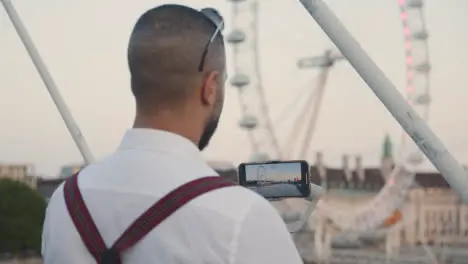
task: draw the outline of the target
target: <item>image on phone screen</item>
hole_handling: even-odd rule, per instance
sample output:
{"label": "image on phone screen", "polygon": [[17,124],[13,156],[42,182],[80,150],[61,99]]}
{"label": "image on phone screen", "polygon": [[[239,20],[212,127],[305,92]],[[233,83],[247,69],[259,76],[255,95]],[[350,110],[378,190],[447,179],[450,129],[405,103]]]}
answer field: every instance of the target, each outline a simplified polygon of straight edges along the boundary
{"label": "image on phone screen", "polygon": [[285,162],[283,163],[248,164],[245,164],[245,187],[249,188],[263,196],[268,198],[292,197],[303,197],[306,193],[303,179],[306,172],[303,171],[303,165],[299,162]]}

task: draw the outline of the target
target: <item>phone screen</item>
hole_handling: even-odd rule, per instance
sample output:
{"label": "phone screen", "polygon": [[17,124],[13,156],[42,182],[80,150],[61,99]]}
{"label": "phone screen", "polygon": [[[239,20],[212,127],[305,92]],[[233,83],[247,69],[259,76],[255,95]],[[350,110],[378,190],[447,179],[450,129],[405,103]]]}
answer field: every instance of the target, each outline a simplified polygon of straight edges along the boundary
{"label": "phone screen", "polygon": [[267,198],[298,197],[306,197],[309,193],[309,185],[307,180],[308,170],[308,164],[304,161],[299,161],[295,162],[285,162],[263,163],[248,163],[242,164],[239,168],[240,184],[254,191]]}

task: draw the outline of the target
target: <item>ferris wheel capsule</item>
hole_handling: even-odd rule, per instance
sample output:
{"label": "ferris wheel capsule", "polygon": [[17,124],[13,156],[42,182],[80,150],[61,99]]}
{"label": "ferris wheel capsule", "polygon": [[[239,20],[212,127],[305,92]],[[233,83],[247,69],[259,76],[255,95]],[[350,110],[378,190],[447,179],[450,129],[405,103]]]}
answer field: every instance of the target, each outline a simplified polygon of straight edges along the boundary
{"label": "ferris wheel capsule", "polygon": [[419,30],[421,31],[416,31],[416,32],[412,34],[413,39],[420,40],[426,40],[428,38],[428,34],[427,31],[423,30]]}
{"label": "ferris wheel capsule", "polygon": [[422,62],[417,64],[412,68],[416,71],[423,73],[428,73],[431,69],[431,65],[427,62]]}
{"label": "ferris wheel capsule", "polygon": [[233,76],[231,80],[231,85],[232,85],[238,88],[241,88],[250,84],[250,78],[246,74],[238,73]]}
{"label": "ferris wheel capsule", "polygon": [[410,8],[422,8],[424,3],[423,2],[422,0],[407,0],[407,2],[406,6]]}
{"label": "ferris wheel capsule", "polygon": [[425,105],[430,103],[431,102],[431,98],[429,94],[427,93],[423,93],[425,94],[421,94],[415,98],[414,103],[414,104],[421,105]]}
{"label": "ferris wheel capsule", "polygon": [[255,129],[258,125],[259,121],[257,120],[259,119],[254,116],[250,115],[245,115],[239,122],[239,126],[242,128],[249,130]]}
{"label": "ferris wheel capsule", "polygon": [[244,42],[246,38],[246,34],[241,30],[237,29],[234,29],[227,37],[227,41],[232,44],[238,44]]}

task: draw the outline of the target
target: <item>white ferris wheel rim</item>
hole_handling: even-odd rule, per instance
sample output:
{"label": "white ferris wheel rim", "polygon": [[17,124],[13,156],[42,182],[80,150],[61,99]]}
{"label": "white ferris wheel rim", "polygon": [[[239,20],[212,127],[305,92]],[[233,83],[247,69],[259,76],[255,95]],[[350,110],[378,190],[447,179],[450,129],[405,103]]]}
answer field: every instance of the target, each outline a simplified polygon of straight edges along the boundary
{"label": "white ferris wheel rim", "polygon": [[[394,168],[389,178],[389,180],[374,198],[364,206],[359,208],[357,212],[344,218],[323,200],[317,206],[317,212],[329,219],[343,231],[348,232],[365,232],[370,230],[383,229],[389,229],[380,225],[388,218],[391,217],[394,212],[401,209],[404,205],[410,188],[414,186],[414,172],[408,171],[407,167],[413,168],[404,162],[404,163]],[[412,41],[408,33],[406,24],[403,24],[403,32],[405,36],[405,42],[408,42],[407,36],[409,36],[409,53],[406,49],[406,56],[412,57],[413,51],[416,45],[412,45]],[[403,17],[405,13],[404,4],[404,0],[398,0],[401,10],[400,16],[401,20],[408,19],[409,16]],[[412,72],[412,65],[407,65],[406,77],[407,85],[411,84],[411,77],[409,72]],[[426,56],[423,61],[429,62],[428,50],[424,53]],[[423,90],[429,93],[429,84],[428,81]],[[422,21],[423,29],[427,33],[427,29]],[[428,116],[427,114],[423,117],[427,121]],[[409,94],[408,99],[413,95]],[[429,47],[426,42],[425,47]],[[425,106],[428,108],[429,104]]]}
{"label": "white ferris wheel rim", "polygon": [[[397,0],[400,11],[400,20],[402,24],[405,48],[406,76],[406,99],[420,115],[427,123],[429,119],[429,113],[431,100],[430,87],[430,52],[428,42],[427,27],[423,10],[425,0]],[[405,163],[409,168],[414,169],[424,161],[424,155],[406,134],[403,130],[399,156],[400,161]],[[417,102],[419,98],[426,96],[428,102],[422,104]],[[423,83],[417,81],[424,78]]]}
{"label": "white ferris wheel rim", "polygon": [[[320,202],[317,206],[322,214],[329,219],[343,231],[348,232],[363,232],[379,228],[381,224],[397,210],[399,210],[406,203],[405,198],[413,185],[415,176],[411,162],[403,161],[403,163],[393,169],[389,180],[374,198],[363,207],[359,208],[358,212],[345,218],[335,211],[332,206],[328,205],[325,201]],[[413,69],[414,61],[412,61],[415,47],[413,43],[407,21],[410,17],[406,11],[405,0],[397,0],[400,7],[400,16],[403,26],[403,33],[405,37],[406,61],[406,68],[407,98],[412,99],[412,92],[417,89],[412,87]],[[425,56],[422,61],[429,63],[429,54],[427,38],[424,38],[424,45],[427,50],[423,53]],[[424,21],[419,21],[422,26],[422,31],[427,33],[427,28]],[[426,85],[423,89],[426,93],[429,93],[429,83],[427,80]],[[419,10],[419,18],[423,18],[423,10]],[[430,104],[426,104],[425,113],[428,113],[428,109]],[[423,117],[427,122],[428,114],[422,114]],[[391,190],[396,186],[402,186],[396,191]],[[429,79],[428,72],[425,78]],[[411,172],[407,170],[411,168]],[[422,0],[419,2],[424,3]]]}
{"label": "white ferris wheel rim", "polygon": [[[236,29],[245,35],[243,40],[233,44],[233,50],[234,78],[238,75],[244,75],[249,81],[235,87],[239,90],[239,100],[242,118],[250,119],[250,123],[246,125],[247,135],[254,153],[257,157],[258,161],[266,159],[272,159],[276,160],[281,159],[281,154],[278,142],[272,125],[263,87],[262,76],[260,70],[260,60],[257,41],[258,29],[258,8],[259,0],[253,0],[249,1],[232,1],[232,24],[233,29],[232,34]],[[250,54],[242,54],[242,48]],[[241,60],[250,60],[246,63]]]}

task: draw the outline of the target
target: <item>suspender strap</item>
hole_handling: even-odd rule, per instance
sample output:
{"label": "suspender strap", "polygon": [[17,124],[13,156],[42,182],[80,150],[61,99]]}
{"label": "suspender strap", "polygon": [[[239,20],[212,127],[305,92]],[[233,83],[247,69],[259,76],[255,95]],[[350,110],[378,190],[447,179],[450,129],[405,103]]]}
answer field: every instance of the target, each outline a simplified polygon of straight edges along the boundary
{"label": "suspender strap", "polygon": [[168,217],[173,213],[186,204],[197,197],[213,190],[236,185],[235,183],[217,176],[200,178],[187,183],[174,190],[158,201],[132,223],[113,245],[111,248],[107,248],[85,204],[79,189],[77,180],[79,175],[76,174],[66,181],[64,188],[65,201],[70,215],[87,249],[93,256],[97,263],[104,263],[121,264],[120,253],[132,247]]}
{"label": "suspender strap", "polygon": [[86,247],[91,255],[93,256],[97,263],[101,263],[102,254],[107,248],[84,202],[82,195],[78,187],[78,172],[65,182],[64,189],[64,196],[66,205],[70,216]]}
{"label": "suspender strap", "polygon": [[218,176],[206,177],[194,180],[183,185],[174,190],[161,199],[151,207],[137,219],[133,223],[121,236],[114,244],[113,246],[119,253],[133,246],[174,212],[195,198],[203,194],[213,190],[235,185],[235,183],[227,180]]}

